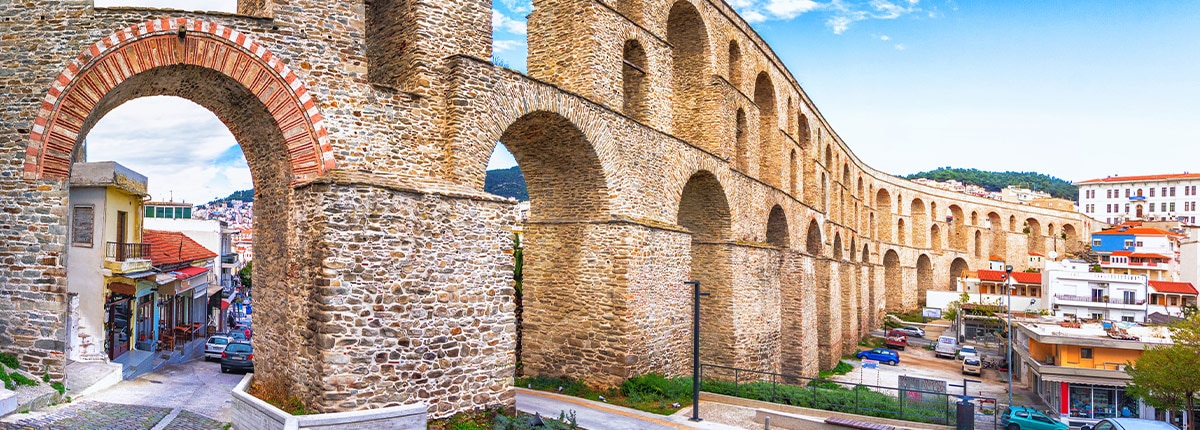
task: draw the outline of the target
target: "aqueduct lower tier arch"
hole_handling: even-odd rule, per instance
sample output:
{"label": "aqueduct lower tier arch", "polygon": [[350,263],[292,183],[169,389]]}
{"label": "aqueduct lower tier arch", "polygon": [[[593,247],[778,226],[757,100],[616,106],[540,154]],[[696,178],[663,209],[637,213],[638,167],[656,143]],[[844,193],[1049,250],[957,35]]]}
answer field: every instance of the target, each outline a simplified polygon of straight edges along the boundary
{"label": "aqueduct lower tier arch", "polygon": [[[515,202],[482,193],[484,166],[498,139],[510,147],[525,170],[533,202],[526,230],[526,299],[522,363],[528,373],[581,377],[602,385],[651,371],[677,376],[690,370],[690,290],[682,283],[696,278],[711,295],[703,301],[702,356],[715,364],[814,376],[879,321],[879,311],[913,309],[923,287],[949,285],[951,267],[984,267],[987,255],[962,249],[962,237],[984,241],[976,246],[1016,262],[1031,250],[1056,246],[1045,233],[1024,235],[1015,220],[1031,220],[1086,242],[1091,226],[1073,214],[1013,206],[925,188],[862,166],[829,129],[786,72],[769,65],[751,39],[710,3],[683,1],[674,9],[636,14],[658,38],[638,37],[644,60],[639,121],[617,112],[624,104],[572,84],[577,78],[595,85],[593,72],[530,61],[536,79],[488,64],[487,2],[418,2],[405,7],[430,9],[412,16],[451,16],[447,21],[393,25],[411,9],[362,17],[331,2],[300,10],[267,6],[266,17],[139,9],[97,9],[69,1],[16,10],[14,20],[35,21],[42,12],[60,19],[53,25],[18,29],[23,40],[47,40],[32,47],[0,46],[0,59],[21,66],[0,79],[0,101],[11,113],[0,118],[0,251],[0,310],[0,351],[16,353],[29,370],[64,380],[67,219],[67,178],[72,151],[99,117],[124,100],[161,93],[189,97],[218,114],[245,148],[262,203],[257,222],[256,304],[264,317],[255,320],[261,355],[281,358],[256,374],[323,411],[360,410],[407,403],[427,403],[432,417],[512,403],[517,328],[510,252],[518,214]],[[541,15],[530,20],[531,46],[603,48],[600,40],[616,40],[612,64],[590,64],[623,80],[624,39],[612,28],[562,33]],[[768,126],[745,78],[740,90],[713,73],[736,37],[745,77],[760,77]],[[738,168],[733,127],[707,128],[706,115],[733,117],[742,109],[748,168]],[[665,40],[703,33],[708,44],[682,47],[677,65]],[[936,207],[985,214],[990,222],[946,220]],[[695,90],[684,109],[670,109],[664,95]],[[368,49],[358,37],[369,32],[374,44],[403,43],[411,50]],[[935,229],[944,248],[932,250],[926,237]]]}

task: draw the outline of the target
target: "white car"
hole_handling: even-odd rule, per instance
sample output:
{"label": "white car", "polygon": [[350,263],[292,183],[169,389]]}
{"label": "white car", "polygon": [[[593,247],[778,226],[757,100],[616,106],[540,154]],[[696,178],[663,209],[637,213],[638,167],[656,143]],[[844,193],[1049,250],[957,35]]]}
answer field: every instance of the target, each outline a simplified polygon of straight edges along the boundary
{"label": "white car", "polygon": [[957,360],[961,361],[969,357],[978,359],[978,354],[976,348],[973,346],[967,346],[963,345],[959,350],[956,356]]}
{"label": "white car", "polygon": [[205,345],[205,359],[220,359],[226,347],[232,340],[230,337],[222,335],[214,335],[209,337]]}

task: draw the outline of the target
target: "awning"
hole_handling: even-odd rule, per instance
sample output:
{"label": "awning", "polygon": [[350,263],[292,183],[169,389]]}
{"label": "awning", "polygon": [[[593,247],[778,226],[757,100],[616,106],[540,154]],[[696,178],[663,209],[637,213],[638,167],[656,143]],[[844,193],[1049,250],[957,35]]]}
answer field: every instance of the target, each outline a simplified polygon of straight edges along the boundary
{"label": "awning", "polygon": [[1070,384],[1095,385],[1118,387],[1125,387],[1130,379],[1120,379],[1095,377],[1049,374],[1044,374],[1040,376],[1043,381],[1062,382],[1066,382]]}
{"label": "awning", "polygon": [[209,284],[207,288],[207,295],[211,297],[219,296],[223,290],[222,286],[218,284]]}
{"label": "awning", "polygon": [[187,267],[170,273],[174,274],[176,279],[189,279],[208,272],[209,268],[199,267]]}
{"label": "awning", "polygon": [[119,274],[114,274],[113,277],[119,277],[124,278],[135,279],[146,278],[154,275],[158,272],[151,270],[146,271],[135,272]]}
{"label": "awning", "polygon": [[120,294],[124,295],[133,296],[136,294],[136,287],[133,285],[124,283],[116,282],[108,284],[109,290],[116,294]]}

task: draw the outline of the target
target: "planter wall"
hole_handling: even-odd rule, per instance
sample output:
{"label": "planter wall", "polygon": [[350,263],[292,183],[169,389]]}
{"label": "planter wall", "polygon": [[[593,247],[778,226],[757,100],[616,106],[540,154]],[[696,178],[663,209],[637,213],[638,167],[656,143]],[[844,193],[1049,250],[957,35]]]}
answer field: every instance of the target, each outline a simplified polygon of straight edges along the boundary
{"label": "planter wall", "polygon": [[233,428],[239,430],[300,430],[304,429],[325,430],[375,429],[392,430],[425,429],[427,425],[427,405],[421,404],[407,405],[359,411],[294,416],[246,392],[254,375],[248,373],[232,391],[232,418]]}

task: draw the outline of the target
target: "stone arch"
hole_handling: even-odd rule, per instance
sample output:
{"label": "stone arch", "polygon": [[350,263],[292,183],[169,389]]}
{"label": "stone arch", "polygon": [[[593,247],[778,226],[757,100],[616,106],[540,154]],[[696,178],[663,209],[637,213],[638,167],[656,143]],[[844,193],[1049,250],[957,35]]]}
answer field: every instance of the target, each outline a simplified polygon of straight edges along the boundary
{"label": "stone arch", "polygon": [[790,246],[788,226],[785,212],[780,205],[774,205],[769,214],[766,233],[766,243],[781,248],[787,248]]}
{"label": "stone arch", "polygon": [[1064,224],[1062,227],[1063,239],[1067,241],[1068,244],[1079,240],[1078,232],[1073,224]]}
{"label": "stone arch", "polygon": [[832,256],[833,260],[838,261],[842,261],[844,255],[843,244],[841,238],[840,232],[835,232],[833,241]]}
{"label": "stone arch", "polygon": [[1002,256],[1006,255],[1006,242],[1007,234],[1004,228],[1002,219],[998,213],[994,212],[989,212],[987,216],[991,231],[991,244],[989,252],[991,255]]}
{"label": "stone arch", "polygon": [[811,141],[811,132],[808,117],[804,114],[800,114],[798,121],[798,142],[803,146],[808,147]]}
{"label": "stone arch", "polygon": [[1045,242],[1040,222],[1035,218],[1030,217],[1026,219],[1022,231],[1027,237],[1027,250],[1031,253],[1045,254]]}
{"label": "stone arch", "polygon": [[891,219],[892,208],[890,195],[886,188],[880,188],[876,191],[875,202],[875,209],[881,214],[877,221],[882,224],[876,224],[873,219],[872,228],[877,230],[876,236],[878,240],[884,241],[888,241],[892,240],[892,236],[891,232],[892,226],[890,221]]}
{"label": "stone arch", "polygon": [[935,223],[930,226],[929,236],[930,240],[930,247],[935,253],[939,253],[943,252],[943,243],[940,230],[940,226]]}
{"label": "stone arch", "polygon": [[897,219],[896,232],[896,243],[902,245],[907,245],[906,237],[905,222],[903,218]]}
{"label": "stone arch", "polygon": [[760,161],[759,176],[764,182],[775,186],[779,186],[779,160],[782,154],[779,148],[778,129],[778,116],[776,102],[776,92],[772,81],[766,72],[761,72],[756,76],[754,92],[754,101],[759,110],[759,139]]}
{"label": "stone arch", "polygon": [[605,292],[581,287],[592,280],[577,273],[588,257],[589,250],[582,244],[592,239],[602,240],[603,236],[594,223],[610,219],[609,195],[605,173],[593,145],[584,132],[568,119],[554,112],[537,111],[521,116],[505,128],[499,139],[512,154],[526,180],[530,206],[522,236],[524,267],[520,358],[527,373],[537,375],[568,376],[605,384],[617,379],[616,375],[603,373],[582,373],[578,362],[587,358],[586,348],[619,355],[622,347],[620,343],[591,342],[586,345],[557,341],[569,330],[567,321],[599,327],[603,318],[602,309],[622,304]]}
{"label": "stone arch", "polygon": [[856,190],[857,190],[856,196],[864,200],[868,198],[864,192],[864,179],[860,176],[857,180],[857,186]]}
{"label": "stone arch", "polygon": [[968,232],[966,226],[966,220],[962,209],[959,205],[951,204],[948,208],[951,218],[950,223],[951,233],[948,235],[951,242],[951,248],[960,251],[965,251],[967,248]]}
{"label": "stone arch", "polygon": [[927,291],[934,287],[934,272],[932,262],[929,256],[925,254],[920,254],[917,259],[916,263],[917,275],[917,300],[919,306],[925,306]]}
{"label": "stone arch", "polygon": [[[26,179],[52,179],[64,181],[68,179],[72,153],[78,142],[103,115],[125,101],[142,95],[130,94],[118,102],[112,98],[102,99],[123,83],[146,72],[167,67],[204,69],[203,73],[219,75],[246,89],[249,96],[266,106],[270,114],[269,122],[281,127],[288,148],[295,148],[281,154],[288,162],[293,181],[308,181],[320,176],[336,164],[322,116],[307,89],[291,69],[267,49],[249,36],[225,26],[191,18],[162,18],[129,27],[97,41],[68,64],[51,86],[29,134],[23,173]],[[218,116],[228,126],[231,122],[218,112]],[[165,88],[159,92],[187,90]]]}
{"label": "stone arch", "polygon": [[843,166],[841,179],[841,183],[844,187],[848,188],[851,186],[850,181],[850,169],[848,163],[843,163]]}
{"label": "stone arch", "polygon": [[634,39],[630,39],[625,42],[623,50],[623,74],[622,78],[623,100],[623,114],[639,122],[645,122],[647,118],[648,99],[647,84],[648,79],[647,72],[646,53],[640,42]]}
{"label": "stone arch", "polygon": [[673,134],[684,140],[703,147],[710,146],[704,139],[704,128],[708,125],[699,119],[704,118],[705,102],[708,93],[709,61],[709,40],[707,26],[698,10],[688,0],[677,0],[669,10],[667,22],[667,41],[672,47],[672,126]]}
{"label": "stone arch", "polygon": [[1009,232],[1016,232],[1017,230],[1016,218],[1015,215],[1010,215],[1008,223],[1008,228]]}
{"label": "stone arch", "polygon": [[827,171],[833,172],[833,166],[832,147],[830,144],[826,144],[824,148],[824,166]]}
{"label": "stone arch", "polygon": [[849,250],[850,254],[849,261],[857,261],[857,245],[855,237],[851,236]]}
{"label": "stone arch", "polygon": [[741,51],[739,46],[735,40],[730,40],[728,46],[728,75],[730,84],[734,87],[740,89],[742,82],[742,70],[743,68]]}
{"label": "stone arch", "polygon": [[746,114],[742,108],[738,108],[735,115],[735,137],[736,165],[738,169],[744,173],[749,173],[750,157],[750,153]]}
{"label": "stone arch", "polygon": [[[316,179],[336,166],[322,115],[304,84],[279,58],[253,38],[225,26],[191,18],[161,18],[125,28],[92,44],[65,66],[42,100],[41,109],[30,128],[23,166],[24,180],[61,182],[63,196],[69,196],[69,179],[72,166],[89,132],[106,114],[127,101],[150,96],[173,96],[189,100],[212,112],[229,130],[244,152],[255,189],[255,253],[262,262],[253,274],[260,306],[280,316],[279,320],[259,323],[259,330],[280,336],[267,336],[258,342],[260,355],[267,360],[258,368],[259,381],[272,388],[296,394],[308,404],[317,404],[304,382],[320,380],[284,356],[290,345],[313,346],[305,338],[314,334],[306,328],[284,328],[282,321],[307,319],[307,305],[290,302],[288,291],[312,280],[309,273],[287,273],[287,265],[309,250],[290,247],[309,238],[294,224],[308,210],[295,204],[296,185]],[[45,373],[62,375],[62,369],[43,369]],[[55,204],[70,205],[64,198]]]}
{"label": "stone arch", "polygon": [[978,258],[983,257],[982,252],[982,232],[977,229],[974,233],[973,250],[973,255]]}
{"label": "stone arch", "polygon": [[920,247],[927,247],[927,241],[926,232],[930,223],[924,202],[919,198],[914,198],[911,203],[910,208],[910,216],[912,221],[911,230],[911,239],[913,246]]}
{"label": "stone arch", "polygon": [[883,256],[884,276],[885,309],[891,311],[899,311],[903,310],[903,276],[898,253],[894,250],[888,249]]}
{"label": "stone arch", "polygon": [[977,226],[979,225],[978,216],[978,212],[974,211],[971,212],[970,221],[970,225],[973,226]]}
{"label": "stone arch", "polygon": [[530,200],[529,220],[535,222],[550,220],[602,220],[608,218],[609,208],[607,178],[597,154],[588,137],[570,120],[556,113],[544,111],[537,111],[522,116],[507,127],[499,139],[512,154],[524,174]]}
{"label": "stone arch", "polygon": [[701,170],[693,174],[683,188],[680,198],[678,217],[678,224],[691,233],[691,252],[690,279],[699,281],[705,290],[712,293],[711,300],[706,301],[701,311],[701,359],[713,362],[733,363],[735,347],[733,320],[731,276],[731,216],[727,197],[724,188],[716,176],[710,172]]}
{"label": "stone arch", "polygon": [[823,251],[823,244],[822,233],[819,225],[816,220],[811,220],[807,229],[806,244],[806,252],[814,256],[821,256]]}
{"label": "stone arch", "polygon": [[949,285],[947,291],[957,291],[957,280],[964,277],[966,272],[970,270],[968,262],[962,258],[955,258],[951,263],[949,273]]}
{"label": "stone arch", "polygon": [[794,147],[790,152],[789,160],[788,191],[792,196],[796,196],[799,190],[798,182],[800,178],[800,173],[798,167],[797,151]]}

